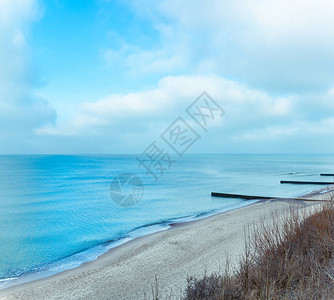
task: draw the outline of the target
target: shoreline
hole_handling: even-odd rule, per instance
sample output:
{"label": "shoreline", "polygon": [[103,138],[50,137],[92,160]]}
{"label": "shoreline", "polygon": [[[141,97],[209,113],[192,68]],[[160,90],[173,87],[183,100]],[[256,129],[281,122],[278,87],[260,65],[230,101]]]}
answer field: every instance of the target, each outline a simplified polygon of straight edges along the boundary
{"label": "shoreline", "polygon": [[[150,291],[151,287],[150,284],[155,281],[152,275],[150,282],[145,281],[136,289],[131,289],[125,288],[129,279],[134,284],[131,274],[137,269],[132,270],[127,266],[128,272],[122,272],[122,264],[126,264],[130,262],[134,262],[133,257],[139,258],[141,254],[149,253],[152,257],[156,254],[157,258],[152,260],[152,262],[167,259],[169,255],[163,255],[159,257],[159,251],[153,250],[156,244],[163,246],[168,240],[172,239],[179,234],[180,236],[168,246],[174,251],[178,251],[177,247],[173,247],[173,245],[178,245],[185,241],[184,247],[187,247],[187,242],[193,242],[183,237],[185,231],[197,238],[197,231],[201,231],[198,227],[212,226],[212,223],[218,222],[225,218],[229,219],[229,223],[224,225],[238,225],[238,219],[242,220],[244,225],[249,223],[243,218],[248,215],[257,217],[262,213],[268,215],[268,210],[272,211],[278,209],[283,212],[292,205],[302,207],[307,207],[312,206],[317,203],[307,203],[299,201],[290,200],[265,200],[263,201],[257,201],[248,205],[226,211],[215,213],[202,218],[189,221],[172,223],[168,224],[170,227],[164,230],[138,237],[112,248],[92,261],[86,262],[78,267],[63,271],[54,275],[44,278],[39,279],[0,290],[0,299],[17,299],[18,294],[20,299],[43,299],[45,293],[39,294],[38,291],[44,290],[49,292],[48,300],[59,297],[57,292],[63,286],[62,282],[66,282],[67,286],[72,286],[69,290],[70,294],[66,293],[66,299],[89,299],[93,287],[86,284],[86,280],[81,281],[81,287],[76,281],[80,278],[87,279],[91,277],[95,278],[94,282],[102,285],[108,290],[114,284],[104,286],[100,279],[99,274],[108,273],[108,276],[115,279],[114,286],[119,288],[117,299],[132,299],[134,290],[136,290],[143,296],[137,295],[138,299],[142,299],[144,294],[139,291],[143,283],[146,283],[146,287],[143,287],[143,291]],[[332,192],[333,185],[311,192],[303,196],[312,199],[321,197],[323,199],[327,196],[329,187],[331,187],[330,193]],[[215,270],[217,266],[224,265],[224,262],[220,262],[213,268],[209,262],[207,267],[200,266],[200,272],[195,273],[189,269],[191,275],[199,276],[204,274],[204,271]],[[146,260],[140,260],[146,267],[146,274],[154,274],[154,272],[148,272],[151,266],[147,266],[147,259],[151,256],[146,256]],[[186,276],[183,276],[183,282],[179,285],[175,284],[171,285],[181,291],[185,284]],[[118,273],[116,269],[122,273],[121,289],[117,283]],[[234,254],[240,254],[240,235],[238,242],[234,241],[238,246],[238,250]],[[102,295],[98,295],[99,299],[104,299],[104,293],[102,288]],[[80,294],[72,295],[72,289],[76,290]],[[235,262],[236,257],[232,258],[232,267]],[[214,236],[210,242],[215,242],[216,238]],[[224,255],[220,252],[220,256],[224,261]],[[234,232],[240,234],[240,228]],[[129,296],[123,297],[125,291]],[[230,250],[226,249],[226,253],[231,252]],[[161,281],[168,283],[168,280]],[[174,277],[169,276],[170,280]],[[138,274],[142,275],[143,271]],[[114,289],[111,290],[115,293]]]}
{"label": "shoreline", "polygon": [[[20,276],[6,279],[4,280],[8,280],[8,286],[4,285],[0,285],[0,297],[2,291],[3,291],[41,280],[56,276],[65,272],[79,268],[86,264],[93,262],[114,249],[120,247],[125,244],[144,237],[171,229],[175,226],[181,226],[184,224],[191,223],[217,215],[232,211],[249,206],[259,201],[260,200],[250,200],[244,201],[244,205],[240,205],[231,206],[231,209],[219,209],[187,216],[183,216],[178,218],[174,218],[157,223],[148,224],[134,229],[127,233],[127,235],[117,240],[111,240],[73,254],[49,264],[45,268],[41,266],[41,270],[36,272],[29,272]],[[84,256],[88,252],[92,252],[93,258],[85,258],[69,267],[62,267],[62,261],[66,266],[66,259],[82,255]],[[139,230],[146,228],[149,229],[156,226],[161,228],[153,230],[149,230],[143,234],[133,235],[135,233]],[[61,267],[55,271],[50,271],[58,265]],[[95,250],[100,247],[104,247],[104,250]],[[14,283],[11,282],[12,279]]]}

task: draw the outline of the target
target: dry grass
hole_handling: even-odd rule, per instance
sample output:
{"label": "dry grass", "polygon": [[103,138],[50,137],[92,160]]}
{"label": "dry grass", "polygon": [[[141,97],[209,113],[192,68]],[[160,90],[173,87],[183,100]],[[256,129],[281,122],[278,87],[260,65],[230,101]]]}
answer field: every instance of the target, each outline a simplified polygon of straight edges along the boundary
{"label": "dry grass", "polygon": [[274,218],[273,223],[268,224],[264,221],[251,232],[246,232],[247,239],[245,253],[241,261],[237,272],[231,275],[227,272],[223,274],[213,274],[199,279],[189,278],[184,300],[260,299],[334,299],[334,202],[327,203],[308,216],[296,210],[291,210],[290,214],[283,219]]}

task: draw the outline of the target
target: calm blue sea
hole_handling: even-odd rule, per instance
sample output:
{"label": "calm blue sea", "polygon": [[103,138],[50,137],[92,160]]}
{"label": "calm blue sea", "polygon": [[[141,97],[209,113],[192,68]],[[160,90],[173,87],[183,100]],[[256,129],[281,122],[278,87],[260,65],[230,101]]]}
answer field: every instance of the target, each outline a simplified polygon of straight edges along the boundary
{"label": "calm blue sea", "polygon": [[[21,281],[36,276],[49,275],[70,268],[76,267],[86,261],[92,260],[114,246],[136,237],[168,228],[170,222],[185,221],[221,211],[233,209],[250,203],[243,200],[210,198],[211,191],[278,196],[298,196],[319,187],[315,186],[279,185],[280,180],[333,180],[333,178],[318,177],[320,173],[334,171],[334,155],[189,155],[183,158],[178,158],[157,182],[140,167],[135,157],[121,155],[67,156],[35,155],[37,156],[0,156],[0,286],[7,287],[20,278]],[[109,193],[110,181],[120,173],[133,173],[138,175],[144,183],[144,196],[136,206],[128,208],[118,206],[111,199]]]}

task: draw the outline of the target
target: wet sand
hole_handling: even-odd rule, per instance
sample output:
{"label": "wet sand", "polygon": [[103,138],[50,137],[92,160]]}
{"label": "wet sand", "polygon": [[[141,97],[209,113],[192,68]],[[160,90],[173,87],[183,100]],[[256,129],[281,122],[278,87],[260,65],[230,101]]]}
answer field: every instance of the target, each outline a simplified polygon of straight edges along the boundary
{"label": "wet sand", "polygon": [[[168,230],[135,239],[111,250],[94,261],[85,264],[75,269],[69,270],[48,278],[35,281],[0,291],[0,299],[18,299],[22,300],[47,299],[129,299],[133,300],[142,299],[152,299],[152,289],[155,285],[155,277],[159,283],[159,294],[166,300],[171,295],[171,299],[179,299],[183,292],[186,285],[187,275],[202,276],[205,272],[210,273],[224,270],[227,256],[229,258],[231,270],[235,267],[244,249],[244,231],[247,226],[257,224],[264,218],[272,218],[273,212],[277,217],[287,214],[291,206],[300,209],[304,208],[310,212],[319,203],[288,200],[270,200],[260,202],[235,210],[218,214],[207,218],[187,223],[176,224]],[[329,195],[313,193],[306,196],[320,199]]]}

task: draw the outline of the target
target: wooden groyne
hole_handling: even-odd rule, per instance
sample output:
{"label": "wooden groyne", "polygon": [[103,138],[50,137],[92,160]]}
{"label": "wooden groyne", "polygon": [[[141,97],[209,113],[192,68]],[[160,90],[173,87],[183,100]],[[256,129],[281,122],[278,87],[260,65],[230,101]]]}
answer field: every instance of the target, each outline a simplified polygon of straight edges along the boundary
{"label": "wooden groyne", "polygon": [[222,193],[212,192],[211,195],[213,197],[230,198],[235,198],[249,200],[257,200],[259,199],[264,200],[273,199],[273,197],[258,196],[244,195],[236,194]]}
{"label": "wooden groyne", "polygon": [[216,192],[212,192],[211,195],[212,197],[229,198],[234,198],[248,200],[296,200],[300,201],[321,202],[326,202],[326,200],[316,200],[301,198],[284,198],[280,197],[262,196],[244,195],[238,194],[222,193]]}
{"label": "wooden groyne", "polygon": [[309,181],[289,181],[283,180],[279,182],[282,184],[301,184],[318,185],[330,185],[334,184],[334,182],[321,182],[315,181],[317,182]]}
{"label": "wooden groyne", "polygon": [[334,174],[320,174],[320,176],[333,176],[334,178]]}

